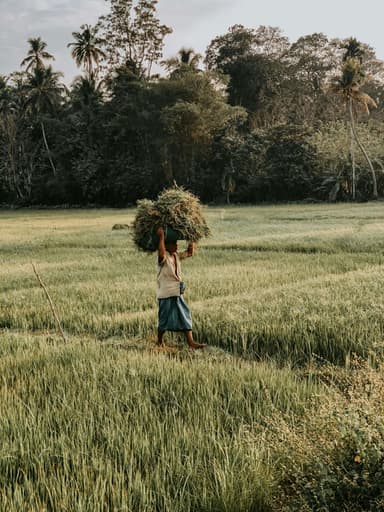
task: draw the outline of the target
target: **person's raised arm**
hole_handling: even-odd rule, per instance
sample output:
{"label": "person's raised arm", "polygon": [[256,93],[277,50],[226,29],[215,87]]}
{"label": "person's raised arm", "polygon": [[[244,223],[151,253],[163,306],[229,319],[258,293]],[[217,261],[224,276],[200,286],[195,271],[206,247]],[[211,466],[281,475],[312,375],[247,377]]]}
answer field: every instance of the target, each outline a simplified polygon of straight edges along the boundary
{"label": "person's raised arm", "polygon": [[191,257],[194,255],[196,248],[196,244],[193,242],[189,242],[186,250],[180,254],[180,259],[184,259],[190,257]]}
{"label": "person's raised arm", "polygon": [[158,263],[161,264],[164,262],[166,256],[165,239],[165,235],[163,227],[159,227],[156,231],[157,235],[159,236],[158,253]]}
{"label": "person's raised arm", "polygon": [[193,242],[189,242],[187,248],[186,252],[188,257],[192,257],[194,254],[196,247],[195,243]]}

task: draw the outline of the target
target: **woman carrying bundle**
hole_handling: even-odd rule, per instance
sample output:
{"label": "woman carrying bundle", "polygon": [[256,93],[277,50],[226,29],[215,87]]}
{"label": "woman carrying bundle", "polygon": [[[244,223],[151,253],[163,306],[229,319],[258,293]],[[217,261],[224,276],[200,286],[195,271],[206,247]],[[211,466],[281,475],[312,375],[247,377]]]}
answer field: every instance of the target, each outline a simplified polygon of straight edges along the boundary
{"label": "woman carrying bundle", "polygon": [[181,273],[180,260],[193,256],[194,250],[194,243],[189,243],[187,250],[179,254],[177,251],[177,241],[166,243],[164,229],[161,227],[156,230],[159,237],[158,254],[158,287],[157,296],[159,305],[158,326],[158,346],[164,346],[163,338],[165,331],[180,331],[184,332],[189,347],[194,349],[203,348],[205,344],[198,343],[193,340],[191,315],[188,307],[183,298],[184,284],[181,279]]}

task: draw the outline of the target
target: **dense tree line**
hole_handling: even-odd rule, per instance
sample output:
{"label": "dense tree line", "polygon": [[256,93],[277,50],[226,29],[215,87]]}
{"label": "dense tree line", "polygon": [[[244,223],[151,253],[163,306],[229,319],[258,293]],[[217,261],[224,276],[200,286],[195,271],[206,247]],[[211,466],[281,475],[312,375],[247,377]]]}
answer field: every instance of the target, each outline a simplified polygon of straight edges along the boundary
{"label": "dense tree line", "polygon": [[[313,199],[323,200],[376,198],[384,194],[384,102],[384,66],[371,47],[352,38],[347,40],[329,39],[323,34],[311,34],[291,43],[278,28],[261,26],[256,28],[233,25],[227,33],[212,39],[204,57],[187,48],[182,48],[176,57],[162,61],[163,42],[172,29],[161,24],[157,16],[155,0],[110,0],[110,12],[94,26],[82,25],[67,45],[81,72],[68,89],[62,82],[62,74],[52,68],[53,57],[40,37],[28,39],[29,48],[20,70],[0,79],[0,203],[12,204],[128,205],[143,197],[152,197],[174,181],[199,194],[204,201],[249,202]],[[162,64],[164,75],[153,75],[153,64]]]}

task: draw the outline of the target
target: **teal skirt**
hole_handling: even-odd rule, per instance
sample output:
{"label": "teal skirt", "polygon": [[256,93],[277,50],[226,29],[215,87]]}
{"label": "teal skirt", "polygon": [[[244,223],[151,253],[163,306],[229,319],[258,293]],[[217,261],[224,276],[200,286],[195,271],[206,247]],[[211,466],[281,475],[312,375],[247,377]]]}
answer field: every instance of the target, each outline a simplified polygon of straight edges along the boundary
{"label": "teal skirt", "polygon": [[187,331],[192,330],[192,320],[190,311],[182,296],[175,296],[173,297],[159,299],[158,329],[160,331]]}

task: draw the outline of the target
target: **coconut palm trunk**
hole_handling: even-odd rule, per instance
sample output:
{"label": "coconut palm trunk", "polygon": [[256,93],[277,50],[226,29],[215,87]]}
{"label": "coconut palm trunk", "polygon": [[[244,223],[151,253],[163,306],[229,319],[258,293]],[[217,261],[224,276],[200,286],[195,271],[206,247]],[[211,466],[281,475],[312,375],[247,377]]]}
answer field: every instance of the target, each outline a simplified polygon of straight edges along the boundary
{"label": "coconut palm trunk", "polygon": [[366,151],[357,134],[354,118],[353,105],[353,99],[349,97],[349,111],[351,127],[354,139],[356,142],[359,148],[362,152],[368,164],[371,171],[373,184],[373,198],[376,199],[378,198],[377,183],[376,174],[372,163]]}
{"label": "coconut palm trunk", "polygon": [[89,78],[93,77],[93,76],[92,59],[88,57],[86,66],[87,68],[88,76]]}
{"label": "coconut palm trunk", "polygon": [[352,168],[352,199],[355,200],[356,198],[356,170],[355,149],[355,144],[352,126],[350,126],[350,152]]}
{"label": "coconut palm trunk", "polygon": [[47,152],[48,157],[53,173],[54,176],[58,175],[57,174],[57,172],[51,156],[51,152],[47,141],[45,130],[43,122],[41,121],[40,123],[41,127],[44,144]]}

